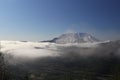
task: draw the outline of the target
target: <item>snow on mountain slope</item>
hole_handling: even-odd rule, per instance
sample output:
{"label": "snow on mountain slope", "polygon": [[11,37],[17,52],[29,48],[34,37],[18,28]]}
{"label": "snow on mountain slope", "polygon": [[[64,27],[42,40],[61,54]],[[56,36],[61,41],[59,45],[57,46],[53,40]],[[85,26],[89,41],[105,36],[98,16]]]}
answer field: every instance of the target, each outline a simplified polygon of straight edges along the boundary
{"label": "snow on mountain slope", "polygon": [[59,38],[55,38],[52,40],[48,42],[52,42],[60,44],[73,43],[91,43],[100,41],[91,35],[87,33],[67,33],[65,34],[64,34],[58,37]]}

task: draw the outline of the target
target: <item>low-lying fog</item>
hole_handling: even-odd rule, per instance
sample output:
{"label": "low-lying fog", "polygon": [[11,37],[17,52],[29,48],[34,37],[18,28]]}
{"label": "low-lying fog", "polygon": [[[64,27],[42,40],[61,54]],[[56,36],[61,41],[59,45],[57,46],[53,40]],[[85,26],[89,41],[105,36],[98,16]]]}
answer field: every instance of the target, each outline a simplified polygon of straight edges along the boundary
{"label": "low-lying fog", "polygon": [[[44,72],[45,73],[47,74],[45,78],[47,78],[44,80],[66,80],[66,78],[72,77],[69,75],[72,75],[73,80],[80,80],[78,79],[85,80],[107,80],[111,79],[114,80],[118,80],[116,79],[112,79],[113,77],[116,78],[116,76],[115,74],[119,73],[120,65],[120,41],[101,42],[97,43],[82,43],[76,44],[78,43],[70,44],[59,44],[43,42],[30,42],[12,41],[1,41],[1,50],[4,54],[5,60],[7,63],[9,72],[13,72],[12,73],[15,78],[15,80],[26,80],[25,77],[30,75],[29,72],[38,76],[38,78],[40,77],[39,75]],[[38,80],[40,79],[36,79],[34,80]]]}
{"label": "low-lying fog", "polygon": [[106,56],[111,54],[115,54],[119,55],[120,53],[120,43],[119,41],[113,42],[108,42],[86,43],[82,43],[76,44],[78,43],[70,44],[59,44],[44,42],[30,42],[14,41],[1,41],[1,50],[4,54],[8,54],[6,58],[6,59],[9,58],[8,61],[11,62],[9,61],[14,62],[10,60],[17,59],[13,61],[15,62],[24,60],[22,61],[24,61],[36,59],[40,58],[51,57],[57,57],[70,56],[71,58],[76,55],[77,55],[76,57],[82,56],[83,57],[94,56],[92,55],[101,56]]}
{"label": "low-lying fog", "polygon": [[[73,51],[75,51],[79,53],[80,50],[78,48],[94,48],[98,46],[97,44],[99,43],[88,43],[76,44],[78,43],[74,44],[57,44],[53,43],[37,42],[28,42],[12,41],[1,41],[1,50],[4,54],[5,53],[15,56],[13,57],[32,58],[30,59],[35,58],[44,57],[53,56],[51,57],[58,56],[59,56],[62,51],[62,54],[64,50],[65,52],[69,51],[69,49]],[[85,52],[84,55],[86,55]],[[72,48],[73,46],[73,50]],[[74,48],[75,46],[76,48]]]}

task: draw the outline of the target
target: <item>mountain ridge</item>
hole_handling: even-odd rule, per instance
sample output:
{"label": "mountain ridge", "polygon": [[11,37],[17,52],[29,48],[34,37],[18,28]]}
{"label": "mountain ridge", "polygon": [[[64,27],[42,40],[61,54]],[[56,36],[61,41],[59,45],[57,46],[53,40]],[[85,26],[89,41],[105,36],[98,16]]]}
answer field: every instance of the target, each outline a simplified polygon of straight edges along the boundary
{"label": "mountain ridge", "polygon": [[72,43],[90,43],[97,42],[101,41],[99,40],[91,35],[92,34],[84,33],[75,32],[73,33],[66,33],[61,35],[57,37],[52,39],[53,40],[42,41],[45,42],[49,42],[61,44]]}

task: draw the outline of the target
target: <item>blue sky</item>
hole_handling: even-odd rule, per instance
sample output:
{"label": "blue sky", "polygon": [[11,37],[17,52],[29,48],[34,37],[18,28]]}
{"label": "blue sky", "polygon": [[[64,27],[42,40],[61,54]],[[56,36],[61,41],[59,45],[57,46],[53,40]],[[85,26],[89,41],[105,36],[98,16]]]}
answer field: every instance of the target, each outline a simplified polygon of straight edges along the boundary
{"label": "blue sky", "polygon": [[31,40],[36,41],[41,40],[52,39],[52,38],[64,33],[69,32],[86,32],[91,34],[102,40],[109,40],[107,39],[113,40],[120,39],[120,1],[118,0],[0,0],[0,40]]}

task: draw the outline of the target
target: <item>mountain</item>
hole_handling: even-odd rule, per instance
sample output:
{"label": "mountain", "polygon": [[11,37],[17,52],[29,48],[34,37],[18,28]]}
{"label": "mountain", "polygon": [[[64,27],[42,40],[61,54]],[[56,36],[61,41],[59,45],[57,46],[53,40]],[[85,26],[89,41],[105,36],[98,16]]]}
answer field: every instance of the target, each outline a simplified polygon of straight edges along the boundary
{"label": "mountain", "polygon": [[91,43],[100,41],[91,35],[87,33],[65,33],[67,34],[62,34],[62,35],[51,40],[45,41],[43,42],[51,42],[60,44],[73,43]]}

